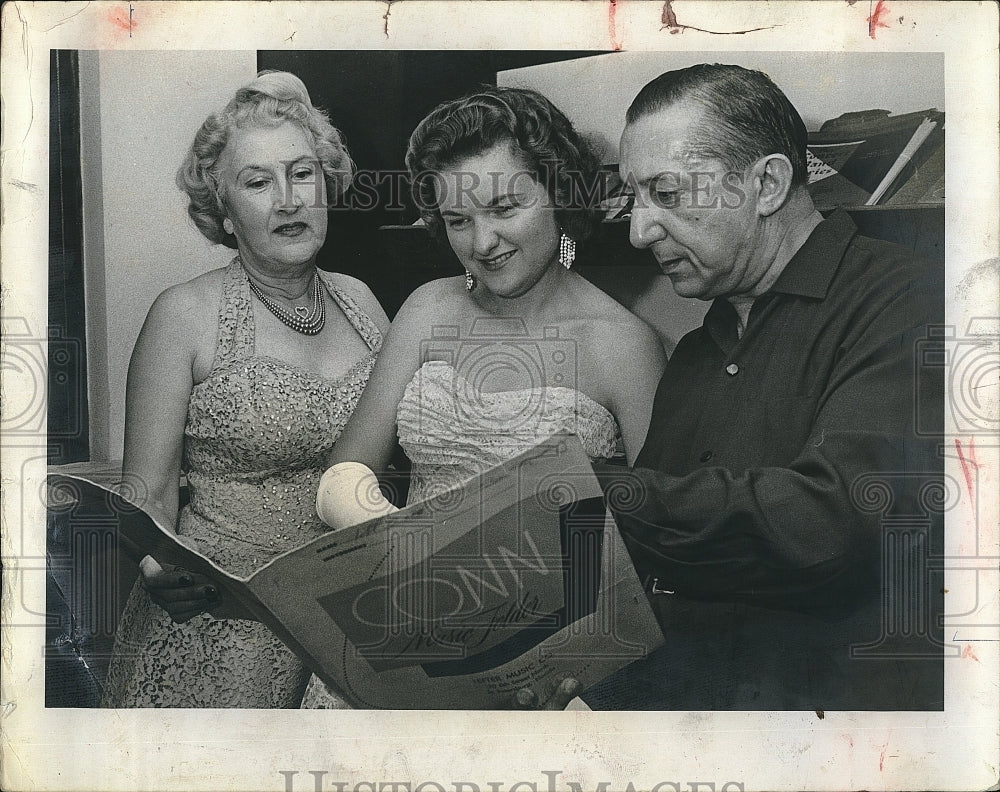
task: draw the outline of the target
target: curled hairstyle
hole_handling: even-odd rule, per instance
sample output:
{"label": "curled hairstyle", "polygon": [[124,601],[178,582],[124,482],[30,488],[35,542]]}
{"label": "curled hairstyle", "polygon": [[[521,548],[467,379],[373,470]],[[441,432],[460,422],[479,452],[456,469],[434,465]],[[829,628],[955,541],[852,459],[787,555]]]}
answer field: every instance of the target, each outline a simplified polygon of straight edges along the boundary
{"label": "curled hairstyle", "polygon": [[676,103],[687,101],[702,105],[710,115],[689,138],[690,155],[720,160],[729,169],[743,171],[761,157],[771,154],[783,154],[793,166],[793,186],[804,186],[807,182],[806,149],[808,138],[805,126],[799,114],[781,90],[764,73],[733,65],[699,64],[688,68],[663,73],[643,87],[627,110],[626,123],[632,123],[646,115],[660,111]]}
{"label": "curled hairstyle", "polygon": [[219,159],[234,129],[252,127],[275,127],[287,121],[298,125],[310,139],[323,171],[328,196],[340,196],[346,191],[356,169],[337,129],[332,126],[325,112],[313,106],[305,86],[299,78],[289,72],[263,71],[247,85],[239,89],[224,109],[209,116],[198,131],[176,178],[177,185],[189,196],[188,213],[202,234],[214,243],[220,243],[234,249],[238,246],[235,237],[224,230],[223,221],[226,215],[225,198],[219,172]]}
{"label": "curled hairstyle", "polygon": [[574,240],[583,240],[590,235],[599,219],[596,207],[598,197],[598,158],[564,115],[545,96],[527,89],[491,87],[440,105],[421,121],[410,137],[406,160],[414,201],[432,234],[439,235],[443,225],[436,194],[437,177],[466,158],[480,154],[499,144],[510,144],[513,152],[522,158],[537,182],[546,188],[560,228]]}

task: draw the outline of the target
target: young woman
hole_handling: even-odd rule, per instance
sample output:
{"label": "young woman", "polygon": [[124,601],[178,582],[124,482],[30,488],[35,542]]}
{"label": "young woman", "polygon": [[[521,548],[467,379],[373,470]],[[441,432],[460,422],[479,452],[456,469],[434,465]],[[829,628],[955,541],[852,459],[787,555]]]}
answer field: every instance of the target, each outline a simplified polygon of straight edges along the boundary
{"label": "young woman", "polygon": [[[621,449],[629,464],[635,460],[647,433],[654,393],[666,362],[661,344],[651,328],[572,269],[575,245],[590,235],[597,218],[587,201],[596,173],[596,160],[563,114],[538,92],[498,87],[441,105],[422,121],[411,136],[406,160],[417,202],[432,233],[443,233],[467,274],[433,281],[416,290],[398,312],[364,396],[330,456],[330,464],[355,460],[378,472],[386,467],[397,438],[412,462],[409,504],[455,486],[561,430],[576,434],[592,459],[607,459]],[[323,698],[321,685],[311,685],[304,706],[337,706]],[[335,514],[337,503],[320,504],[320,513]]]}
{"label": "young woman", "polygon": [[574,245],[591,234],[597,215],[585,202],[597,162],[567,119],[539,93],[499,87],[448,103],[427,116],[412,134],[406,159],[414,191],[431,233],[443,233],[467,274],[433,281],[416,290],[399,311],[371,379],[371,385],[331,454],[330,462],[359,461],[377,471],[385,468],[397,436],[414,465],[409,501],[423,499],[529,447],[540,438],[560,430],[576,431],[592,458],[610,458],[620,444],[631,463],[644,443],[654,393],[666,361],[658,337],[645,323],[572,269]]}

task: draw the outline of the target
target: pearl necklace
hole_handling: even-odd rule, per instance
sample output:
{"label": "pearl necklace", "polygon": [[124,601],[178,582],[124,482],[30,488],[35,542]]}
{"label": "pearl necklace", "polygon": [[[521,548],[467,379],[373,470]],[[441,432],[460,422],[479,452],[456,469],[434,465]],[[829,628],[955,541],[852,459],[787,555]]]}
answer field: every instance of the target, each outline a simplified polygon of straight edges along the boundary
{"label": "pearl necklace", "polygon": [[314,270],[311,284],[313,304],[311,310],[303,306],[296,306],[293,313],[289,311],[263,292],[254,282],[244,268],[249,286],[253,293],[270,312],[284,324],[297,332],[309,336],[318,334],[324,328],[326,315],[325,299],[323,298],[317,272]]}

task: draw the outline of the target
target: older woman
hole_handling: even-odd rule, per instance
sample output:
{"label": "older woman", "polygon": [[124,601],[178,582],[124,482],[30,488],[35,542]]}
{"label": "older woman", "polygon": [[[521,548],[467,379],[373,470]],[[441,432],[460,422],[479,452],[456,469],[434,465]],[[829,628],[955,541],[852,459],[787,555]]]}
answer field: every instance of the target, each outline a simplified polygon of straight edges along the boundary
{"label": "older woman", "polygon": [[[189,216],[209,240],[237,250],[231,264],[164,291],[152,305],[133,352],[128,375],[124,472],[148,486],[147,511],[227,569],[241,576],[326,530],[314,511],[315,488],[331,451],[367,383],[387,325],[386,317],[368,288],[350,277],[318,271],[314,263],[327,231],[327,196],[341,193],[350,182],[354,164],[325,114],[313,107],[302,81],[289,73],[262,73],[200,127],[177,181],[190,198]],[[143,580],[133,588],[120,625],[103,701],[104,706],[291,707],[298,706],[309,674],[300,661],[259,622],[201,614],[203,601],[176,601],[194,590],[212,600],[212,586],[178,569],[174,579],[146,557]],[[191,502],[178,513],[178,477],[186,469]],[[150,600],[149,589],[174,617]]]}
{"label": "older woman", "polygon": [[[644,443],[653,397],[666,361],[661,344],[651,328],[572,269],[576,243],[590,235],[597,215],[588,205],[597,162],[565,116],[538,92],[498,87],[441,105],[419,124],[411,137],[406,160],[416,198],[431,232],[442,232],[466,270],[465,276],[436,280],[417,289],[400,309],[364,396],[330,457],[331,463],[357,460],[375,471],[385,468],[397,437],[412,462],[409,503],[433,496],[526,449],[544,437],[564,430],[576,434],[592,459],[607,459],[620,448],[630,464]],[[319,500],[320,514],[335,515],[351,506]],[[314,706],[327,705],[315,684],[303,703]]]}

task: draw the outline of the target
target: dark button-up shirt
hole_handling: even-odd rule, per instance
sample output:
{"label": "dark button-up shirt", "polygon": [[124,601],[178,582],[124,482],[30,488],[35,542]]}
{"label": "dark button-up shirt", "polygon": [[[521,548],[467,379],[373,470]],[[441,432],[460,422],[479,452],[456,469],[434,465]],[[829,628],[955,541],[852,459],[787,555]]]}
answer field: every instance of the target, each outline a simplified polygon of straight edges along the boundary
{"label": "dark button-up shirt", "polygon": [[[648,437],[632,471],[597,468],[640,576],[671,594],[650,595],[667,643],[657,654],[608,680],[591,704],[640,708],[826,709],[935,708],[942,706],[940,645],[932,638],[939,597],[929,589],[926,555],[940,544],[941,514],[930,514],[921,492],[941,479],[939,450],[943,387],[940,368],[916,366],[933,326],[943,323],[943,271],[900,247],[859,236],[850,216],[840,211],[818,225],[769,292],[756,300],[741,338],[735,309],[724,298],[714,301],[701,327],[682,338],[669,362],[656,395]],[[909,661],[898,647],[887,657],[858,659],[858,645],[882,645],[898,610],[905,610],[909,642],[927,657]],[[919,563],[920,592],[900,589],[900,568]],[[899,534],[899,515],[911,517]]]}

